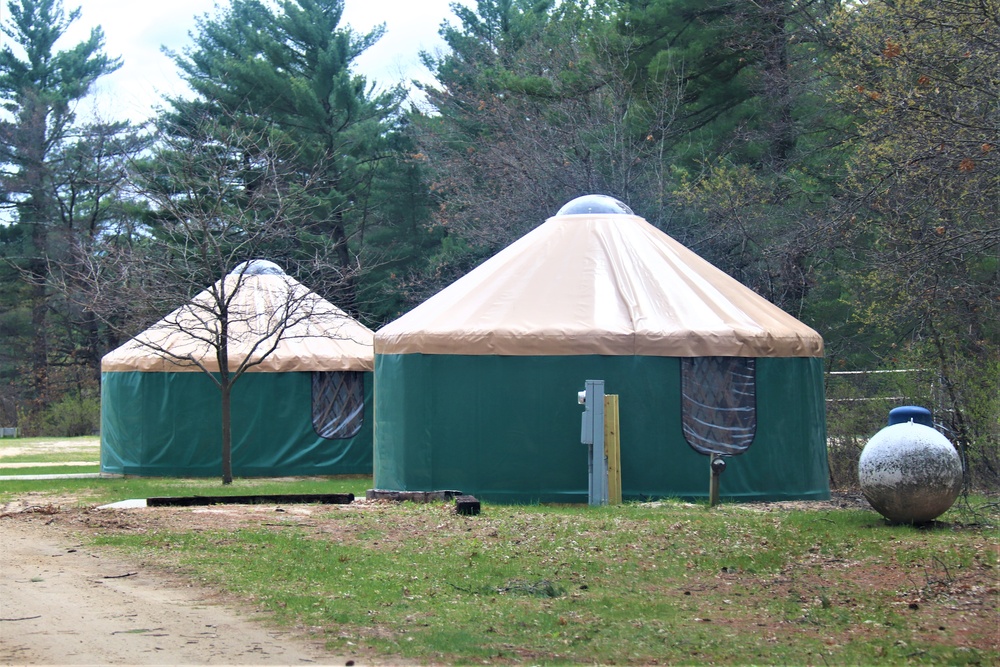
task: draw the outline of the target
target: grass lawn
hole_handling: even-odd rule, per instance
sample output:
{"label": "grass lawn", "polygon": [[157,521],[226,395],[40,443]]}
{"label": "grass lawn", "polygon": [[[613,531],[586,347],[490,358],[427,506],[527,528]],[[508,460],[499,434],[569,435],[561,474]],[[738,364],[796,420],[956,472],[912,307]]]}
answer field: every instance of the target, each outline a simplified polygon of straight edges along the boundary
{"label": "grass lawn", "polygon": [[[222,486],[221,477],[191,478],[165,478],[111,477],[100,479],[5,480],[0,486],[0,502],[6,502],[28,493],[48,495],[74,505],[101,505],[127,499],[165,496],[275,494],[293,493],[304,494],[327,494],[352,493],[362,498],[371,484],[371,476],[354,476],[281,479],[235,479],[232,485]],[[0,476],[19,476],[88,473],[100,472],[100,439],[96,437],[74,438],[0,438]],[[86,465],[63,465],[67,463],[86,463]]]}
{"label": "grass lawn", "polygon": [[[47,496],[62,504],[78,506],[99,506],[127,499],[178,496],[191,496],[307,494],[331,494],[352,493],[357,497],[363,498],[367,489],[371,488],[371,476],[343,476],[345,477],[236,479],[232,484],[223,486],[218,478],[111,478],[89,479],[7,480],[0,483],[0,504],[28,494],[43,497]],[[0,469],[0,474],[18,474],[22,469]],[[49,468],[38,468],[36,474],[50,474]]]}
{"label": "grass lawn", "polygon": [[42,466],[10,467],[5,467],[0,463],[0,475],[5,476],[42,475],[61,475],[87,473],[91,474],[100,472],[100,464],[75,465],[69,465],[47,464]]}
{"label": "grass lawn", "polygon": [[69,438],[0,438],[0,474],[12,474],[7,472],[7,464],[28,462],[42,464],[74,462],[99,462],[100,454],[100,438],[93,436]]}
{"label": "grass lawn", "polygon": [[[452,505],[363,501],[371,477],[239,480],[224,488],[218,479],[145,479],[19,480],[0,483],[0,503],[30,496],[34,505],[59,504],[52,517],[101,548],[123,551],[151,567],[165,568],[219,590],[248,606],[269,612],[275,623],[324,638],[332,651],[366,660],[404,660],[450,664],[885,664],[1000,665],[998,504],[986,497],[963,498],[934,524],[922,527],[891,525],[863,504],[811,503],[723,504],[716,507],[674,501],[595,508],[580,506],[507,506],[484,503],[480,516],[457,516]],[[92,511],[92,506],[125,499],[170,495],[220,495],[224,494],[351,493],[363,499],[349,505],[233,506]]]}
{"label": "grass lawn", "polygon": [[181,570],[273,613],[280,623],[314,629],[335,651],[447,663],[588,664],[714,663],[719,664],[998,664],[996,534],[952,524],[930,529],[888,525],[871,511],[761,511],[742,506],[707,507],[667,503],[599,508],[487,506],[479,517],[459,517],[445,504],[372,505],[361,509],[318,507],[309,515],[259,514],[244,522],[173,524],[138,534],[123,525],[103,532],[98,541]]}

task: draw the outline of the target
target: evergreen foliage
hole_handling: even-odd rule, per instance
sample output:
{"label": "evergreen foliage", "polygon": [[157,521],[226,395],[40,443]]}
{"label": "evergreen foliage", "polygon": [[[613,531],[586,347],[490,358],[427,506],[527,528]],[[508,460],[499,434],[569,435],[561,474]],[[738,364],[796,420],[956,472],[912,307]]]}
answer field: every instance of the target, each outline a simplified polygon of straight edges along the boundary
{"label": "evergreen foliage", "polygon": [[666,189],[664,150],[672,133],[674,91],[637,88],[618,63],[629,56],[614,28],[610,3],[571,1],[561,3],[481,0],[476,10],[455,8],[462,25],[443,27],[442,34],[452,51],[437,59],[425,54],[425,63],[436,75],[436,85],[423,87],[432,110],[414,116],[418,146],[425,157],[435,200],[434,221],[448,236],[429,273],[428,292],[438,289],[554,214],[568,199],[596,191],[625,200],[655,223],[664,223]]}
{"label": "evergreen foliage", "polygon": [[[207,127],[201,120],[209,116],[223,127],[234,124],[295,149],[284,158],[298,164],[312,179],[289,184],[309,194],[312,204],[284,223],[297,230],[298,242],[294,248],[274,248],[271,259],[301,261],[319,254],[336,257],[337,274],[315,289],[355,315],[363,308],[357,299],[358,259],[364,227],[372,213],[371,187],[381,165],[391,154],[387,141],[402,93],[398,88],[380,91],[351,69],[353,61],[383,35],[380,28],[362,36],[341,25],[343,0],[285,0],[275,6],[255,0],[236,0],[213,17],[203,16],[198,22],[193,46],[183,54],[173,54],[176,62],[197,98],[172,100],[162,130]],[[210,142],[212,137],[187,135],[193,141]]]}
{"label": "evergreen foliage", "polygon": [[4,285],[4,301],[0,319],[6,332],[0,348],[0,373],[11,394],[22,400],[28,413],[41,410],[70,386],[82,384],[92,393],[95,388],[94,362],[101,356],[102,341],[93,317],[73,307],[64,295],[74,289],[61,272],[61,267],[87,249],[109,215],[109,205],[122,179],[121,159],[137,146],[133,131],[125,124],[78,123],[74,109],[97,79],[118,69],[120,61],[105,55],[103,32],[96,27],[83,42],[61,50],[56,45],[80,14],[79,9],[66,13],[60,0],[8,0],[0,29],[7,39],[0,51],[0,104],[5,112],[0,122],[0,205],[5,211],[6,225],[0,237],[0,252],[5,260],[0,278]]}
{"label": "evergreen foliage", "polygon": [[[609,194],[824,335],[830,368],[841,370],[913,368],[936,379],[935,410],[986,485],[1000,483],[1000,432],[997,403],[1000,288],[1000,123],[996,72],[1000,70],[1000,3],[996,0],[876,0],[860,3],[831,0],[487,0],[453,6],[453,18],[440,29],[448,49],[421,57],[436,79],[419,87],[422,103],[403,109],[403,90],[369,81],[354,70],[355,59],[384,35],[381,27],[363,35],[342,24],[343,0],[235,0],[198,19],[190,47],[172,56],[195,95],[170,99],[154,130],[155,150],[133,158],[146,144],[126,125],[77,123],[72,110],[97,78],[119,66],[104,54],[100,30],[75,47],[57,52],[54,44],[79,13],[64,12],[58,0],[8,0],[0,62],[2,198],[7,223],[0,225],[0,371],[2,407],[55,404],[50,375],[94,386],[100,350],[164,312],[168,303],[150,297],[165,275],[152,270],[110,271],[101,280],[120,287],[116,301],[104,301],[104,326],[77,303],[87,287],[70,268],[110,256],[189,262],[191,285],[207,285],[232,266],[199,265],[183,255],[215,234],[227,263],[248,259],[251,246],[375,328],[423,301],[584,193]],[[182,229],[175,214],[183,208],[208,226]],[[301,273],[323,264],[322,275]],[[210,186],[210,172],[226,176]]]}

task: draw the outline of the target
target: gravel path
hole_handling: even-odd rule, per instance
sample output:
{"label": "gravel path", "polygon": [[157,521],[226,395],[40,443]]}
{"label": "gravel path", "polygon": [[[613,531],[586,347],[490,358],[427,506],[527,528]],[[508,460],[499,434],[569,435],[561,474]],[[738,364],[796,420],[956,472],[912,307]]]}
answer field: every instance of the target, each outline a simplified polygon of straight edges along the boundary
{"label": "gravel path", "polygon": [[54,527],[47,526],[45,515],[0,515],[0,665],[100,665],[119,664],[142,665],[298,665],[303,664],[352,665],[347,658],[328,655],[319,642],[307,642],[268,627],[259,620],[214,602],[207,592],[138,565],[88,549]]}

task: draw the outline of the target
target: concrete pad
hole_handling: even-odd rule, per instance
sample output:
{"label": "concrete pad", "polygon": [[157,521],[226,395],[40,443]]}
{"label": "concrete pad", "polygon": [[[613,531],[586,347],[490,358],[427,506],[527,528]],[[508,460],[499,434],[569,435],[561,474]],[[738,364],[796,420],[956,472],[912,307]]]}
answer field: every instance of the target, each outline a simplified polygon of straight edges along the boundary
{"label": "concrete pad", "polygon": [[142,508],[147,507],[147,503],[146,499],[129,499],[101,506],[96,509],[121,509]]}

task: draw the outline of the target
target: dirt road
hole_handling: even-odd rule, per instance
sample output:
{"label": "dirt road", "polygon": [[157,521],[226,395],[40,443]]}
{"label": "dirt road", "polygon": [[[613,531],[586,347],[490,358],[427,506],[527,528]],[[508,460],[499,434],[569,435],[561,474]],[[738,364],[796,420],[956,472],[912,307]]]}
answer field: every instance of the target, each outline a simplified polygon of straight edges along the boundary
{"label": "dirt road", "polygon": [[350,659],[328,655],[319,642],[311,643],[268,628],[258,620],[221,605],[210,597],[211,593],[130,562],[100,554],[75,541],[63,530],[48,526],[44,514],[0,517],[0,665],[96,665],[119,664],[142,665],[297,665],[301,664],[352,665]]}

